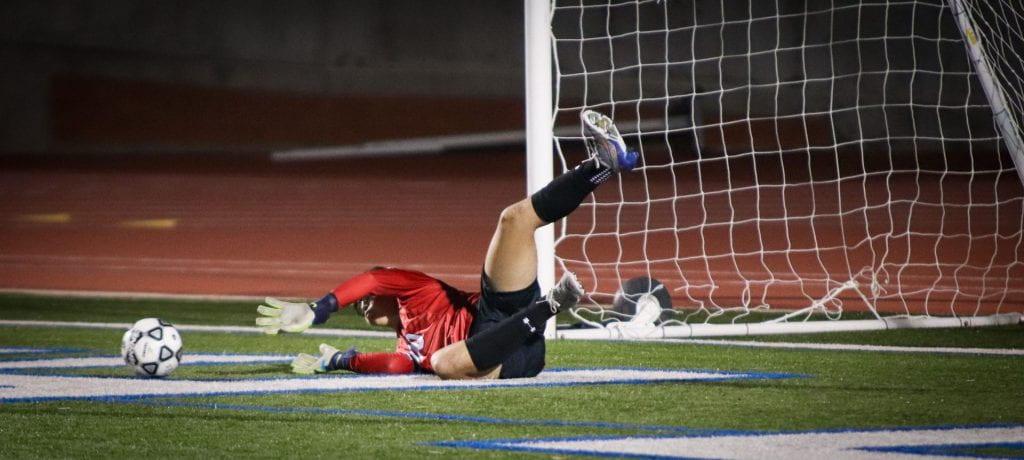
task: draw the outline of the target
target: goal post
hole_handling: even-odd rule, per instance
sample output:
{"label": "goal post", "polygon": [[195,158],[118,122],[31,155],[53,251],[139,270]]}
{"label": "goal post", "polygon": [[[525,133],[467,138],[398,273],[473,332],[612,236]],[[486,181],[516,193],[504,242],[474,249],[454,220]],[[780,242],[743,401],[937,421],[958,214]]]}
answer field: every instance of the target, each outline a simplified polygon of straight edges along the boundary
{"label": "goal post", "polygon": [[[1024,17],[1019,1],[938,0],[805,2],[785,0],[525,0],[529,192],[551,179],[552,153],[564,172],[587,155],[578,112],[591,108],[612,117],[629,145],[644,155],[641,167],[604,185],[574,213],[539,236],[542,275],[552,283],[555,269],[575,271],[591,295],[574,317],[597,328],[560,331],[559,336],[583,338],[687,337],[1019,323],[1024,304],[1024,70]],[[636,279],[658,280],[651,292],[619,292],[623,284]],[[634,295],[635,310],[622,312],[618,300]],[[653,301],[665,311],[639,315],[640,307]]]}
{"label": "goal post", "polygon": [[[550,26],[551,13],[549,0],[524,0],[525,60],[526,126],[526,142],[527,194],[533,194],[553,179],[553,145],[554,139],[552,115],[551,31]],[[554,226],[549,225],[536,230],[535,237],[538,253],[538,282],[544,293],[555,283],[555,254],[554,250],[555,234]],[[551,318],[545,332],[548,337],[553,337],[556,329],[555,319]]]}
{"label": "goal post", "polygon": [[[987,53],[983,29],[978,27],[980,21],[974,17],[983,17],[982,6],[992,6],[987,4],[962,0],[948,0],[952,11],[963,37],[971,62],[991,107],[995,124],[1004,140],[1007,149],[1017,169],[1020,178],[1024,182],[1024,142],[1021,138],[1021,122],[1024,109],[1021,105],[1022,97],[1021,76],[1018,72],[1022,70],[1020,53],[1024,50],[1011,46],[1024,44],[1024,39],[1021,35],[1024,31],[1016,29],[1017,39],[1009,38],[1004,39],[1004,47],[1009,45],[1008,56],[998,52]],[[989,64],[993,57],[1006,61],[1001,79],[1006,80],[1016,77],[1017,104],[1013,106],[1007,104],[1006,91]],[[1018,26],[1024,18],[1020,9],[1004,10],[1004,15],[1009,16],[1015,15],[1014,20]],[[1003,28],[1012,29],[1009,24],[1000,24]],[[1010,6],[1023,7],[1024,3],[1018,3]],[[1012,82],[1008,87],[1013,88]],[[995,15],[998,21],[999,15]]]}

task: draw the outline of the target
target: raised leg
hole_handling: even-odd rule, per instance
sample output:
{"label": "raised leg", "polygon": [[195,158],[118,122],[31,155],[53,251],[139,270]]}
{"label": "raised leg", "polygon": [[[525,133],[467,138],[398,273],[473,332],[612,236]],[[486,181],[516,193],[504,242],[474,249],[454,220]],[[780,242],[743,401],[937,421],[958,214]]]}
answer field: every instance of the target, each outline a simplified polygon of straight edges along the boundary
{"label": "raised leg", "polygon": [[525,289],[533,283],[537,276],[537,250],[534,234],[536,229],[546,224],[536,213],[530,199],[524,199],[504,209],[501,214],[495,231],[489,245],[484,263],[484,272],[490,280],[492,288],[500,292],[510,292]]}
{"label": "raised leg", "polygon": [[[484,264],[484,273],[489,281],[489,288],[499,293],[510,293],[529,288],[535,282],[537,274],[537,250],[534,235],[536,229],[546,224],[558,221],[576,209],[596,187],[608,179],[612,174],[633,169],[639,158],[637,152],[629,151],[610,118],[593,111],[584,111],[580,117],[589,137],[590,150],[594,156],[574,169],[558,177],[527,199],[522,200],[504,209],[490,243]],[[445,379],[498,378],[502,362],[539,330],[541,325],[559,310],[559,300],[543,299],[530,305],[522,305],[518,311],[495,326],[473,335],[465,341],[452,344],[431,355],[431,365],[437,375]],[[551,292],[571,292],[572,305],[583,293],[575,277],[568,275]]]}

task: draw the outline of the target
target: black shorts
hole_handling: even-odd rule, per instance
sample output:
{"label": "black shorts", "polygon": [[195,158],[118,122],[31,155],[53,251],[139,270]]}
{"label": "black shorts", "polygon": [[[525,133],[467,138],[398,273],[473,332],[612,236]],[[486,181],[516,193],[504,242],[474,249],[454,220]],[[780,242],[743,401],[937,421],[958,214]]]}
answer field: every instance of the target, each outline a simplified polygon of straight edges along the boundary
{"label": "black shorts", "polygon": [[[489,279],[485,274],[481,274],[481,294],[477,306],[477,313],[468,333],[470,337],[490,328],[537,301],[541,297],[538,282],[534,281],[530,286],[520,291],[508,292],[497,292],[490,286]],[[529,337],[523,345],[502,362],[502,366],[499,376],[501,379],[534,377],[544,368],[545,348],[544,336],[545,324],[538,326],[537,332]]]}

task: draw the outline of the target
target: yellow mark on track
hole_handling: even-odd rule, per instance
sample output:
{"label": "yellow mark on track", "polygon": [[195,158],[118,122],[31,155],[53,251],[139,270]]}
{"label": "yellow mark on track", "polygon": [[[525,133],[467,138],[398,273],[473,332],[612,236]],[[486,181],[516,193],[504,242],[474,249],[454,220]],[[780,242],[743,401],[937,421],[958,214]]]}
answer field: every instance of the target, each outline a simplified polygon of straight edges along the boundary
{"label": "yellow mark on track", "polygon": [[131,228],[160,229],[169,229],[177,227],[177,219],[143,219],[141,220],[129,220],[120,222],[120,226]]}
{"label": "yellow mark on track", "polygon": [[70,213],[44,213],[42,214],[26,214],[18,216],[16,220],[23,222],[50,224],[68,223],[73,219]]}

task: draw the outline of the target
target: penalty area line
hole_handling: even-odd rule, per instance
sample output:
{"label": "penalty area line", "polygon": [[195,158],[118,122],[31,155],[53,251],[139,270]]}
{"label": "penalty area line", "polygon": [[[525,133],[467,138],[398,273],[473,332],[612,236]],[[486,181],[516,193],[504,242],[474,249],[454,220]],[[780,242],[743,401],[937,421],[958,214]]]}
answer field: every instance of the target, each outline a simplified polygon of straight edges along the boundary
{"label": "penalty area line", "polygon": [[818,343],[778,342],[708,339],[649,339],[642,342],[650,342],[697,345],[745,347],[752,348],[793,349],[835,351],[856,351],[902,353],[953,354],[982,355],[1017,356],[1024,356],[1024,349],[990,348],[925,347],[893,346],[881,345]]}

